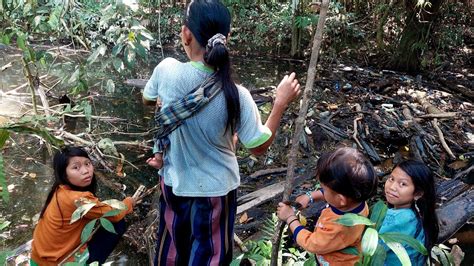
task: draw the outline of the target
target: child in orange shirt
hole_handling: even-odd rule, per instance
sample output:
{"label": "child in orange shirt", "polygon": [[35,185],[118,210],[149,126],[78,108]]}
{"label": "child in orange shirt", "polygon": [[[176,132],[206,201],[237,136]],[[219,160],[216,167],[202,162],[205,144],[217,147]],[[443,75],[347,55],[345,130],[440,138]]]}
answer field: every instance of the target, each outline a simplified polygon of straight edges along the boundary
{"label": "child in orange shirt", "polygon": [[[97,184],[92,163],[88,155],[82,148],[70,147],[57,152],[54,158],[53,164],[55,179],[51,190],[47,197],[45,204],[40,214],[40,218],[33,235],[32,251],[30,265],[56,265],[68,256],[81,242],[81,234],[83,229],[89,221],[101,217],[106,213],[112,210],[110,206],[102,203],[94,195]],[[127,197],[122,201],[128,208],[113,216],[105,217],[113,223],[116,234],[111,233],[102,228],[97,231],[87,243],[89,254],[88,264],[97,261],[102,265],[116,245],[126,229],[125,223],[123,219],[125,215],[132,212],[135,201],[132,197]],[[70,224],[72,214],[77,208],[76,204],[83,199],[97,204],[79,220]]]}
{"label": "child in orange shirt", "polygon": [[344,248],[353,247],[360,249],[361,238],[365,225],[359,225],[348,227],[334,222],[346,213],[354,213],[367,217],[370,212],[365,201],[376,192],[377,184],[377,178],[373,166],[360,152],[352,148],[340,148],[333,152],[322,155],[317,164],[316,175],[323,189],[299,196],[296,201],[306,208],[311,202],[322,200],[327,201],[327,206],[322,212],[316,224],[314,232],[309,231],[301,225],[292,208],[284,203],[280,202],[277,209],[279,219],[286,222],[293,233],[293,237],[297,244],[307,251],[315,254],[320,265],[354,265],[358,260],[358,256],[341,252]]}

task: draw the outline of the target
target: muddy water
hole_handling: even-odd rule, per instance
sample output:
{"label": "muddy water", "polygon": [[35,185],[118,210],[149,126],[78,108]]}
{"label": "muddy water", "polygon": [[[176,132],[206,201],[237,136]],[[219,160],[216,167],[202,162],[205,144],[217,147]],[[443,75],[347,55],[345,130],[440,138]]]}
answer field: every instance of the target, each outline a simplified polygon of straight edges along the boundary
{"label": "muddy water", "polygon": [[[9,202],[0,201],[0,221],[11,221],[10,225],[0,232],[0,250],[11,250],[31,239],[34,227],[46,196],[50,189],[52,173],[51,167],[51,157],[45,147],[37,138],[18,134],[14,134],[4,149],[5,170],[10,193],[10,198]],[[116,91],[112,94],[108,94],[95,87],[89,89],[94,96],[94,112],[98,115],[125,118],[128,122],[111,125],[104,122],[92,122],[96,133],[102,133],[106,136],[111,136],[109,132],[117,129],[124,131],[142,132],[148,129],[152,115],[149,109],[144,108],[141,103],[141,94],[139,90],[120,85],[122,81],[117,77],[112,77],[108,74],[107,78],[112,78],[116,84]],[[3,47],[0,51],[0,67],[12,62],[12,66],[0,73],[0,122],[10,119],[17,119],[32,108],[21,102],[31,102],[26,86],[11,94],[11,90],[25,83],[19,56],[15,50],[7,50]],[[290,71],[296,71],[303,73],[304,66],[300,63],[293,63],[286,61],[277,61],[242,58],[234,60],[237,79],[245,86],[249,88],[267,87],[276,84],[282,76]],[[129,160],[141,169],[135,170],[129,166],[125,168],[127,175],[126,179],[113,180],[123,184],[128,188],[122,193],[113,192],[102,187],[98,193],[100,198],[121,198],[127,194],[131,194],[139,183],[151,187],[155,181],[152,171],[144,165],[143,152],[129,151],[123,150]],[[115,258],[126,256],[130,265],[142,264],[146,260],[146,255],[138,254],[131,250],[125,245],[121,245],[115,252]],[[79,120],[75,126],[76,134],[86,129],[87,123]],[[149,65],[141,66],[142,71],[139,75],[148,75],[154,67],[154,63]],[[51,92],[56,96],[65,94],[66,88],[59,86]],[[115,135],[114,139],[127,140],[137,140],[132,137]],[[173,56],[183,59],[182,55],[173,54]],[[50,104],[58,103],[53,98]],[[246,166],[245,169],[250,169],[255,166]],[[47,70],[40,70],[41,75]],[[278,162],[269,162],[275,164]]]}

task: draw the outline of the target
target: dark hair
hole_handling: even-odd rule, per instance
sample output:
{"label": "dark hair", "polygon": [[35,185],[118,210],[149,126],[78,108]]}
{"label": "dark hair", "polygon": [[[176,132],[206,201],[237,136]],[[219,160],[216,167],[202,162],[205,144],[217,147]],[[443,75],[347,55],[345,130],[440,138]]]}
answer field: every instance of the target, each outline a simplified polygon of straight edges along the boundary
{"label": "dark hair", "polygon": [[437,240],[439,231],[438,219],[435,210],[435,203],[436,199],[434,177],[432,171],[422,162],[411,160],[407,160],[397,165],[394,169],[398,167],[402,170],[409,176],[410,176],[415,188],[415,192],[422,192],[422,196],[416,202],[417,207],[418,205],[419,213],[415,206],[415,201],[411,203],[411,208],[414,212],[421,220],[425,234],[425,245],[428,251],[433,247]]}
{"label": "dark hair", "polygon": [[239,122],[240,118],[240,104],[238,90],[231,76],[231,65],[229,53],[225,43],[218,42],[207,48],[208,40],[219,33],[227,37],[230,31],[231,16],[229,11],[219,0],[193,0],[188,6],[185,17],[184,23],[192,33],[201,46],[206,48],[204,59],[206,63],[215,68],[217,78],[222,84],[226,101],[228,118],[226,125],[226,131],[229,127],[234,134],[236,126]]}
{"label": "dark hair", "polygon": [[[81,148],[77,147],[66,147],[56,153],[53,160],[54,182],[50,191],[48,195],[45,203],[40,214],[40,218],[42,218],[47,208],[53,197],[60,185],[68,185],[72,189],[78,191],[88,191],[92,193],[95,193],[97,187],[97,183],[96,178],[94,173],[91,184],[86,187],[79,187],[74,185],[70,183],[67,177],[66,170],[69,163],[70,158],[78,156],[79,157],[84,157],[90,159],[86,151]],[[59,203],[56,197],[56,203],[61,213],[61,217],[63,218]]]}
{"label": "dark hair", "polygon": [[360,152],[356,149],[344,147],[336,149],[334,152],[323,154],[318,161],[317,166],[316,175],[319,179],[319,181],[336,192],[345,196],[357,202],[361,202],[366,200],[372,196],[376,191],[378,181],[373,167],[369,160]]}

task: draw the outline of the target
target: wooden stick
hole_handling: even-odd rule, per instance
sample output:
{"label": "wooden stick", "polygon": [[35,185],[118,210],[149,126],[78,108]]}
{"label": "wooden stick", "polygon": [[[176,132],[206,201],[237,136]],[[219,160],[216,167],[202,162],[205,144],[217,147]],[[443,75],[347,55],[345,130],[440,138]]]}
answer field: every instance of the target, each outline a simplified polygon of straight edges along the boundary
{"label": "wooden stick", "polygon": [[442,131],[439,127],[438,123],[437,118],[434,118],[432,122],[433,126],[436,130],[438,134],[439,138],[440,141],[443,147],[453,160],[457,159],[456,158],[456,157],[451,150],[447,144],[444,138],[443,132]]}
{"label": "wooden stick", "polygon": [[237,235],[237,234],[234,233],[234,240],[235,242],[239,247],[243,253],[249,252],[248,251],[248,250],[245,245],[242,241]]}
{"label": "wooden stick", "polygon": [[[319,52],[321,46],[325,22],[329,4],[329,0],[323,0],[320,12],[317,29],[314,38],[311,57],[307,77],[307,83],[303,93],[303,97],[298,117],[295,122],[295,132],[292,139],[292,146],[289,154],[287,174],[286,182],[283,195],[283,201],[288,201],[293,189],[294,175],[294,171],[296,164],[300,137],[303,131],[304,124],[308,108],[309,99],[313,89]],[[270,265],[275,266],[277,265],[279,258],[279,252],[281,237],[284,227],[284,223],[279,220],[275,234],[272,239],[272,248],[271,261]]]}
{"label": "wooden stick", "polygon": [[458,113],[456,112],[444,112],[442,113],[436,113],[421,115],[417,117],[421,118],[451,118],[457,116]]}

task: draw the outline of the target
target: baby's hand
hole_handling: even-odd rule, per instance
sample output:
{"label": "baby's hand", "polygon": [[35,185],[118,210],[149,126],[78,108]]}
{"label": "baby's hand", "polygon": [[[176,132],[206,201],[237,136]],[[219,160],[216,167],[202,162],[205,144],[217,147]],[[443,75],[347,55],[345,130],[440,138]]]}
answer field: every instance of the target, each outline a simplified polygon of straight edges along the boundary
{"label": "baby's hand", "polygon": [[295,213],[292,207],[282,202],[281,201],[278,205],[277,210],[277,215],[279,219],[285,222],[287,222],[287,220],[290,216],[294,216],[295,214]]}
{"label": "baby's hand", "polygon": [[299,196],[295,199],[295,202],[299,203],[300,205],[301,203],[301,208],[307,208],[309,206],[310,200],[308,196],[309,195],[303,194]]}
{"label": "baby's hand", "polygon": [[156,169],[161,169],[163,166],[163,154],[161,153],[155,153],[154,157],[149,158],[146,162],[149,165]]}

